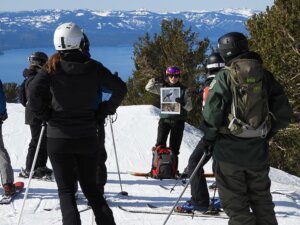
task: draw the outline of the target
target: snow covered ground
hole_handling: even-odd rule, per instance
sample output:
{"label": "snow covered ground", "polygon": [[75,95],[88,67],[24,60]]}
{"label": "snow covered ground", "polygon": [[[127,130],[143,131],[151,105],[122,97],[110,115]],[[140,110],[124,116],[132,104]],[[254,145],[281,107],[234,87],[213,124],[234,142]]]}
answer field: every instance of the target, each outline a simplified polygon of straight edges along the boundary
{"label": "snow covered ground", "polygon": [[[151,106],[127,106],[118,108],[118,119],[113,125],[121,174],[123,190],[128,192],[129,196],[119,196],[120,188],[109,124],[106,128],[106,144],[108,155],[107,165],[108,169],[108,180],[105,192],[115,217],[116,223],[125,225],[161,225],[165,219],[167,215],[139,214],[133,214],[122,211],[117,206],[124,206],[139,209],[144,209],[146,202],[170,209],[183,189],[182,185],[177,186],[172,193],[160,187],[159,183],[171,188],[175,181],[169,180],[161,181],[128,175],[125,171],[136,171],[149,172],[152,158],[151,149],[156,139],[158,116],[158,109]],[[61,216],[58,199],[56,183],[33,180],[30,188],[23,215],[22,224],[27,225],[61,225]],[[299,225],[300,217],[300,178],[288,174],[282,171],[272,168],[271,172],[273,199],[276,206],[275,209],[279,225]],[[11,158],[16,180],[22,180],[17,177],[21,167],[25,165],[25,159],[30,138],[30,131],[28,126],[24,125],[24,108],[19,104],[8,104],[8,119],[3,125],[3,133],[5,145]],[[179,161],[180,172],[186,167],[188,158],[202,135],[200,131],[186,123]],[[0,225],[12,225],[17,223],[22,204],[22,196],[18,196],[11,205],[0,205]],[[167,224],[180,225],[185,224],[194,225],[198,224],[215,225],[227,225],[227,219],[205,218],[193,218],[173,215]],[[82,225],[88,225],[92,224],[91,210],[81,213]],[[86,208],[86,200],[78,200],[78,209]],[[189,187],[181,200],[185,201],[191,196]],[[205,167],[206,172],[211,172],[211,161]],[[208,178],[208,184],[212,183],[214,178]],[[51,167],[49,161],[47,166]],[[26,186],[27,180],[24,181]]]}

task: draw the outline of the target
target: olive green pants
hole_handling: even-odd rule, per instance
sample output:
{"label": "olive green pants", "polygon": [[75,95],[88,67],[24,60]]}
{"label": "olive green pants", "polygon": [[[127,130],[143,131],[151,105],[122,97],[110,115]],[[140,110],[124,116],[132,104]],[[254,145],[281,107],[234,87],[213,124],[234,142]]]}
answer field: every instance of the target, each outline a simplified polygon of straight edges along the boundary
{"label": "olive green pants", "polygon": [[216,171],[216,177],[217,185],[222,206],[224,210],[229,217],[229,225],[276,225],[278,224],[275,216],[274,205],[270,191],[271,182],[268,175],[269,171],[269,167],[265,166],[261,168],[251,168],[251,169],[228,163],[217,162]]}

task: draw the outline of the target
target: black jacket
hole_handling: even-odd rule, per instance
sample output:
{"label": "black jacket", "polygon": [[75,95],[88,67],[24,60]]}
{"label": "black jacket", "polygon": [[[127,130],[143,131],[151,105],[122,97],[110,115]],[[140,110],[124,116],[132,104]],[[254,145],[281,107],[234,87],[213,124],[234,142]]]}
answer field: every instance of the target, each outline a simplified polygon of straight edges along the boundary
{"label": "black jacket", "polygon": [[[28,69],[24,69],[23,74],[24,77],[26,78],[25,83],[25,91],[26,99],[30,98],[29,97],[29,91],[28,87],[30,83],[34,78],[38,72],[39,69],[36,67],[31,67]],[[25,109],[25,124],[32,125],[38,125],[42,124],[42,120],[38,119],[35,115],[30,109],[30,108],[26,106]]]}
{"label": "black jacket", "polygon": [[55,73],[49,74],[43,71],[39,72],[36,77],[29,85],[30,93],[28,104],[33,112],[40,118],[48,121],[47,136],[51,138],[78,138],[92,136],[96,136],[96,115],[99,105],[96,101],[100,91],[104,88],[111,90],[112,94],[108,102],[109,107],[115,109],[120,105],[127,91],[126,85],[119,77],[112,75],[112,73],[100,63],[92,59],[88,58],[78,51],[63,55],[58,67]]}

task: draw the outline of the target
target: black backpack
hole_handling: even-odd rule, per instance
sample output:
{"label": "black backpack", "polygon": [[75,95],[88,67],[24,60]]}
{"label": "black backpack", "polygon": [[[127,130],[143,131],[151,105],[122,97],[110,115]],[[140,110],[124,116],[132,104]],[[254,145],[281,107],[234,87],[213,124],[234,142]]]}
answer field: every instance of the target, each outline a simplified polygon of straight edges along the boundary
{"label": "black backpack", "polygon": [[152,178],[161,179],[173,179],[176,177],[177,171],[177,165],[176,157],[170,149],[164,146],[158,146],[154,148],[153,149],[153,156],[152,163],[151,176]]}

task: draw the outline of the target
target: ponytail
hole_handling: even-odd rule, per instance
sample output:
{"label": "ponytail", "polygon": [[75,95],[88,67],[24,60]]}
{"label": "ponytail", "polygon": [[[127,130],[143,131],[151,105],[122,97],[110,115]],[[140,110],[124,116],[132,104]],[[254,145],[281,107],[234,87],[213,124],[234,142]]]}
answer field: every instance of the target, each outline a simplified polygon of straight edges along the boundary
{"label": "ponytail", "polygon": [[56,72],[59,68],[59,63],[61,59],[62,58],[60,53],[58,52],[54,54],[53,54],[48,61],[46,65],[46,69],[49,75],[50,74],[56,73]]}

